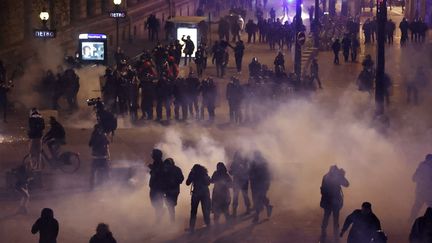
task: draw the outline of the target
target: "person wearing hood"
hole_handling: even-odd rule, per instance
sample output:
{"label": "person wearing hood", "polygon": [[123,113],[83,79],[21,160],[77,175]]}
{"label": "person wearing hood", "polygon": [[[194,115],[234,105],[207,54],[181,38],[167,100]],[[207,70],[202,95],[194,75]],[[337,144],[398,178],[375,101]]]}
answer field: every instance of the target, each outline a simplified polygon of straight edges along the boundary
{"label": "person wearing hood", "polygon": [[44,120],[42,116],[36,108],[32,108],[30,112],[30,114],[28,122],[29,125],[28,136],[30,140],[30,156],[32,165],[31,167],[35,169],[41,169],[40,161],[40,157],[42,148],[42,141],[41,139],[43,135],[43,130],[45,129],[45,125]]}
{"label": "person wearing hood", "polygon": [[210,182],[214,184],[212,195],[212,210],[214,214],[214,221],[217,225],[220,216],[222,213],[225,217],[225,220],[228,221],[229,219],[229,206],[231,202],[230,188],[232,188],[232,180],[230,176],[227,171],[225,164],[220,161],[217,165],[217,170],[213,174],[210,180]]}
{"label": "person wearing hood", "polygon": [[322,223],[321,228],[321,238],[326,239],[326,231],[329,221],[330,215],[333,214],[334,236],[337,240],[337,235],[339,232],[339,212],[343,205],[343,196],[342,187],[348,187],[349,183],[345,176],[345,171],[333,164],[330,168],[328,173],[324,175],[322,180],[321,191],[321,196],[320,207],[324,209],[324,214]]}
{"label": "person wearing hood", "polygon": [[432,207],[428,207],[424,215],[416,219],[413,225],[410,233],[409,238],[410,243],[431,243],[432,241]]}
{"label": "person wearing hood", "polygon": [[204,221],[207,227],[211,226],[210,225],[210,218],[211,202],[209,188],[210,182],[210,178],[208,175],[207,169],[203,166],[199,164],[195,164],[192,168],[190,172],[186,181],[186,186],[192,185],[191,200],[191,206],[189,227],[188,231],[193,234],[196,222],[198,206],[201,202],[201,205]]}
{"label": "person wearing hood", "polygon": [[92,236],[89,242],[90,243],[117,243],[117,242],[113,236],[113,235],[109,228],[109,225],[108,225],[104,223],[99,223],[96,229],[96,234]]}
{"label": "person wearing hood", "polygon": [[56,239],[58,235],[59,231],[59,225],[58,221],[54,218],[54,214],[52,209],[48,208],[44,208],[41,212],[41,216],[33,225],[31,230],[32,234],[37,234],[39,231],[39,243],[56,243],[57,241]]}
{"label": "person wearing hood", "polygon": [[174,161],[172,158],[164,159],[163,167],[164,183],[164,191],[166,203],[171,222],[175,222],[175,207],[177,203],[178,196],[180,192],[180,184],[183,182],[184,178],[182,171],[178,166],[176,166]]}

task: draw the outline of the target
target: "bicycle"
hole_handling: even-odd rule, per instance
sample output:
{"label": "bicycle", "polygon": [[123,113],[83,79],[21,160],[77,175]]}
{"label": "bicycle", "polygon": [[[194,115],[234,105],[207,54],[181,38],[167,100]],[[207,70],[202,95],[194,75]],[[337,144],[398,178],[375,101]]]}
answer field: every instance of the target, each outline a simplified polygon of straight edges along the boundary
{"label": "bicycle", "polygon": [[[62,172],[67,173],[73,173],[77,171],[79,169],[80,165],[80,159],[79,154],[74,152],[68,151],[63,152],[56,156],[48,155],[52,153],[46,153],[44,149],[42,147],[41,154],[41,161],[42,165],[49,164],[53,169],[57,169],[59,168]],[[31,160],[30,153],[26,155],[25,156],[22,161],[24,163],[28,163],[31,165],[32,169],[35,169],[33,164]]]}

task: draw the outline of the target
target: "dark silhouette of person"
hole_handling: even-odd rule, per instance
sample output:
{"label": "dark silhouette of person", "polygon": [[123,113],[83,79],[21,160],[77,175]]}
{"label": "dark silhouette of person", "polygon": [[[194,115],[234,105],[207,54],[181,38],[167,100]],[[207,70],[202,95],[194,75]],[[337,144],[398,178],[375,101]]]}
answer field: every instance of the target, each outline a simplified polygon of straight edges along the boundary
{"label": "dark silhouette of person", "polygon": [[113,236],[113,235],[109,228],[109,225],[108,225],[104,223],[99,223],[96,229],[96,234],[91,237],[89,243],[117,243],[117,242]]}
{"label": "dark silhouette of person", "polygon": [[233,177],[233,196],[232,213],[233,217],[237,217],[238,200],[240,191],[241,191],[246,209],[246,214],[249,214],[251,209],[251,204],[248,196],[249,180],[249,164],[247,159],[241,156],[239,152],[235,152],[233,160],[230,169],[230,173]]}
{"label": "dark silhouette of person", "polygon": [[212,194],[212,210],[214,214],[214,222],[217,224],[222,213],[225,217],[225,220],[228,221],[229,219],[229,206],[231,202],[230,188],[232,187],[232,180],[230,176],[227,171],[225,164],[220,161],[217,165],[217,170],[213,174],[211,178],[211,182],[214,186]]}
{"label": "dark silhouette of person", "polygon": [[430,204],[426,206],[432,207],[432,154],[427,154],[424,161],[420,163],[415,172],[412,179],[416,184],[416,195],[414,204],[411,211],[411,219],[414,220],[417,216],[421,208],[426,202]]}
{"label": "dark silhouette of person", "polygon": [[267,212],[267,216],[270,217],[272,213],[273,206],[271,205],[269,200],[267,196],[267,193],[270,187],[271,177],[270,171],[268,167],[268,163],[263,157],[259,151],[254,151],[253,158],[250,164],[249,175],[251,187],[253,202],[254,202],[255,214],[253,219],[253,223],[258,223],[260,213],[265,205]]}
{"label": "dark silhouette of person", "polygon": [[15,185],[15,189],[19,194],[21,198],[20,199],[19,207],[17,213],[22,214],[27,214],[28,212],[28,208],[27,210],[29,200],[30,198],[29,189],[28,187],[29,183],[32,179],[32,172],[30,163],[22,163],[21,165],[14,169],[13,168],[13,172],[15,176],[16,181]]}
{"label": "dark silhouette of person", "polygon": [[59,229],[59,225],[58,221],[54,218],[54,214],[52,209],[48,208],[44,208],[41,212],[41,217],[38,219],[36,221],[33,225],[31,230],[32,234],[37,234],[39,231],[39,243],[56,243],[57,241],[56,239],[58,235]]}
{"label": "dark silhouette of person", "polygon": [[377,232],[381,230],[380,220],[377,217],[372,211],[372,207],[371,203],[367,202],[363,202],[361,209],[357,209],[353,211],[350,215],[348,215],[345,221],[341,232],[339,237],[343,237],[343,235],[348,229],[352,225],[351,229],[349,233],[347,243],[362,243],[369,242],[373,239]]}
{"label": "dark silhouette of person", "polygon": [[416,219],[413,225],[410,233],[409,238],[410,243],[428,243],[432,242],[432,207],[428,207],[424,215]]}
{"label": "dark silhouette of person", "polygon": [[332,49],[334,54],[334,64],[339,64],[339,54],[341,47],[341,45],[339,39],[336,39],[332,45]]}
{"label": "dark silhouette of person", "polygon": [[101,125],[96,124],[92,133],[89,143],[89,147],[91,147],[93,160],[92,161],[92,167],[90,179],[90,188],[93,189],[95,184],[100,184],[104,183],[108,179],[110,167],[109,162],[110,153],[109,152],[109,142],[108,138]]}
{"label": "dark silhouette of person", "polygon": [[163,213],[163,209],[164,185],[164,166],[162,158],[163,154],[161,150],[157,149],[153,149],[152,154],[153,163],[149,165],[150,171],[150,179],[149,183],[150,191],[150,198],[153,208],[154,206],[156,217],[156,221],[159,221]]}
{"label": "dark silhouette of person", "polygon": [[210,216],[211,202],[209,188],[210,182],[210,178],[208,175],[207,169],[203,166],[196,163],[191,170],[186,181],[186,186],[192,185],[191,210],[189,228],[189,232],[193,233],[194,232],[197,214],[198,205],[201,203],[201,206],[205,224],[209,227],[210,225]]}
{"label": "dark silhouette of person", "polygon": [[339,212],[343,205],[343,197],[342,186],[347,187],[349,186],[349,182],[345,177],[345,172],[343,169],[339,169],[336,165],[330,166],[330,168],[328,173],[324,175],[322,180],[321,191],[321,196],[320,207],[324,209],[324,214],[322,223],[321,228],[321,238],[324,239],[326,238],[326,231],[329,221],[330,215],[333,214],[333,218],[334,236],[336,240],[339,232]]}
{"label": "dark silhouette of person", "polygon": [[175,207],[177,203],[178,196],[180,192],[180,184],[183,182],[184,178],[182,171],[177,165],[176,167],[174,160],[171,158],[169,158],[164,161],[163,170],[163,176],[165,183],[164,190],[166,202],[171,222],[175,222]]}
{"label": "dark silhouette of person", "polygon": [[57,157],[59,148],[63,145],[65,144],[65,132],[64,127],[55,119],[56,118],[51,116],[49,121],[50,125],[51,126],[49,131],[44,135],[43,140],[47,145],[53,157]]}

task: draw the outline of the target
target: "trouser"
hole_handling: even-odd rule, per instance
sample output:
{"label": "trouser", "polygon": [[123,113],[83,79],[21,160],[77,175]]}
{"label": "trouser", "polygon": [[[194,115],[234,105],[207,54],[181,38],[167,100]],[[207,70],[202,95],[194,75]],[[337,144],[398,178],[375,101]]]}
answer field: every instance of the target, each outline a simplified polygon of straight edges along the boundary
{"label": "trouser", "polygon": [[201,107],[200,115],[202,120],[204,119],[204,110],[206,107],[209,115],[209,120],[212,121],[215,119],[215,105],[210,103],[211,102],[203,101],[203,103]]}
{"label": "trouser", "polygon": [[248,195],[248,180],[244,180],[246,181],[234,181],[233,188],[233,205],[232,203],[233,211],[233,215],[235,216],[237,210],[239,194],[241,190],[241,192],[243,196],[243,200],[247,210],[249,210],[251,205],[250,206],[250,201]]}
{"label": "trouser", "polygon": [[413,85],[409,85],[408,87],[407,85],[407,103],[411,103],[411,99],[413,98],[414,102],[414,104],[418,105],[418,91],[417,87]]}
{"label": "trouser", "polygon": [[337,52],[334,52],[334,64],[339,64],[339,56]]}
{"label": "trouser", "polygon": [[388,42],[388,44],[393,44],[393,35],[389,35],[387,36]]}
{"label": "trouser", "polygon": [[35,138],[30,140],[30,149],[31,167],[34,169],[42,169],[41,158],[42,143],[41,138]]}
{"label": "trouser", "polygon": [[108,159],[104,158],[94,158],[92,162],[92,167],[90,177],[90,188],[93,189],[95,185],[100,185],[106,182],[109,178],[109,174],[110,170],[109,163]]}
{"label": "trouser", "polygon": [[194,193],[192,194],[191,203],[190,224],[190,229],[194,229],[195,227],[196,220],[199,203],[201,203],[201,207],[204,219],[205,224],[208,226],[210,225],[210,214],[211,204],[209,192],[208,191],[204,193]]}
{"label": "trouser", "polygon": [[317,81],[319,89],[320,88],[322,88],[322,84],[320,80],[319,75],[315,74],[310,75],[312,76],[312,82],[311,80],[312,84],[316,79]]}
{"label": "trouser", "polygon": [[160,120],[162,119],[162,107],[165,107],[166,113],[166,118],[168,121],[171,117],[171,108],[170,99],[168,98],[166,99],[158,99],[157,102],[156,111],[157,115],[157,119]]}
{"label": "trouser", "polygon": [[350,61],[349,60],[349,50],[344,50],[343,53],[345,63],[346,62]]}
{"label": "trouser", "polygon": [[155,210],[155,217],[157,222],[159,222],[163,214],[163,202],[164,194],[162,190],[153,188],[150,188],[149,196],[150,196],[151,203],[153,207]]}
{"label": "trouser", "polygon": [[221,77],[222,78],[225,74],[225,65],[218,63],[216,63],[217,77]]}
{"label": "trouser", "polygon": [[236,42],[237,40],[240,41],[241,40],[240,33],[239,31],[235,33],[232,33],[233,39],[232,37],[232,42]]}
{"label": "trouser", "polygon": [[145,115],[148,120],[154,119],[153,118],[153,100],[149,99],[145,99],[145,97],[142,97],[141,103],[141,107],[143,118]]}
{"label": "trouser", "polygon": [[29,192],[28,187],[27,185],[23,185],[16,187],[16,191],[18,192],[20,196],[19,211],[21,213],[27,213],[28,201],[29,203],[30,196]]}
{"label": "trouser", "polygon": [[252,185],[251,184],[253,202],[256,215],[257,216],[254,216],[258,218],[261,211],[263,210],[264,206],[267,207],[271,206],[270,205],[270,202],[266,195],[267,193],[267,189],[264,189],[259,187],[257,188]]}
{"label": "trouser", "polygon": [[194,114],[194,109],[195,111],[196,116],[197,120],[199,116],[198,101],[198,97],[196,96],[192,96],[187,99],[191,99],[188,102],[188,107],[189,113],[192,117]]}
{"label": "trouser", "polygon": [[259,42],[261,43],[266,42],[266,37],[264,32],[262,31],[260,31],[259,34]]}
{"label": "trouser", "polygon": [[220,216],[223,214],[225,218],[226,221],[230,220],[229,219],[229,208],[227,207],[223,207],[225,208],[220,208],[216,210],[213,209],[214,217],[214,223],[218,223],[219,221]]}
{"label": "trouser", "polygon": [[201,77],[203,73],[203,68],[204,70],[203,64],[196,64],[197,73],[198,77]]}
{"label": "trouser", "polygon": [[254,32],[252,33],[248,33],[248,39],[247,43],[251,43],[251,42],[255,43],[256,39],[256,33]]}
{"label": "trouser", "polygon": [[236,64],[237,72],[241,72],[242,68],[242,58],[244,57],[240,56],[235,56],[235,60]]}
{"label": "trouser", "polygon": [[357,50],[351,50],[351,61],[354,62],[357,60]]}
{"label": "trouser", "polygon": [[321,228],[322,232],[322,236],[324,236],[326,235],[326,231],[329,221],[330,216],[332,213],[333,217],[333,225],[334,235],[336,238],[339,232],[339,215],[340,209],[334,208],[326,208],[328,209],[324,209],[324,214],[322,223]]}
{"label": "trouser", "polygon": [[188,109],[187,104],[183,101],[176,101],[175,100],[174,105],[175,103],[174,108],[175,119],[178,120],[180,119],[180,109],[181,107],[182,119],[182,120],[186,120],[188,116]]}
{"label": "trouser", "polygon": [[176,190],[174,191],[167,191],[165,194],[166,205],[167,207],[171,222],[174,222],[175,220],[175,207],[177,204],[177,200],[179,193],[180,192]]}
{"label": "trouser", "polygon": [[189,54],[185,54],[184,64],[186,67],[188,58],[189,56],[189,63],[193,62],[192,61],[192,54],[191,54],[187,53]]}
{"label": "trouser", "polygon": [[229,101],[229,107],[230,121],[233,122],[237,123],[241,123],[241,118],[242,118],[241,114],[240,105],[238,101]]}

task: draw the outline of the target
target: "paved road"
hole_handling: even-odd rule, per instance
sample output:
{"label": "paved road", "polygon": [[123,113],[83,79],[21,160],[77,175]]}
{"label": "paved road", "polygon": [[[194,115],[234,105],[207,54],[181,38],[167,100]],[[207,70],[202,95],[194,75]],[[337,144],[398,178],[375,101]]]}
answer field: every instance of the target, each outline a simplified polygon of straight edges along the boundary
{"label": "paved road", "polygon": [[[332,65],[332,53],[324,52],[319,54],[319,62],[324,88],[305,101],[292,101],[282,106],[274,105],[265,113],[269,119],[254,126],[238,127],[227,124],[228,116],[224,99],[224,86],[228,80],[216,79],[220,93],[216,124],[211,126],[193,121],[168,126],[146,122],[134,128],[126,121],[122,122],[111,149],[113,167],[120,168],[132,166],[137,169],[136,179],[125,183],[120,178],[108,187],[92,192],[87,191],[90,154],[87,144],[92,124],[90,108],[83,105],[79,114],[66,121],[68,144],[66,148],[81,153],[82,167],[76,175],[64,175],[57,171],[47,171],[45,190],[34,192],[29,215],[14,215],[16,201],[9,197],[0,200],[0,236],[4,242],[35,242],[37,238],[29,233],[31,225],[43,207],[52,207],[61,226],[59,242],[86,242],[93,233],[96,224],[103,221],[110,224],[115,237],[121,242],[240,242],[318,242],[322,212],[319,208],[319,188],[322,176],[330,165],[336,163],[346,169],[352,187],[345,190],[345,206],[341,214],[341,220],[364,200],[370,200],[392,242],[406,242],[410,222],[407,217],[412,199],[413,185],[409,179],[417,164],[430,149],[432,117],[427,113],[431,98],[426,95],[419,107],[407,106],[404,101],[404,78],[413,74],[412,70],[426,60],[430,47],[411,45],[403,49],[396,44],[387,48],[387,69],[394,82],[394,93],[389,110],[391,118],[390,135],[382,136],[369,127],[373,104],[368,96],[357,92],[354,83],[361,68],[359,63]],[[228,161],[235,149],[259,146],[272,165],[275,177],[270,194],[275,210],[271,219],[262,221],[257,225],[252,225],[249,218],[243,217],[227,226],[215,227],[210,230],[200,230],[192,237],[182,232],[187,225],[189,208],[189,188],[183,185],[179,200],[177,223],[170,225],[166,219],[156,225],[148,197],[146,182],[145,164],[150,161],[150,151],[155,146],[160,147],[182,167],[183,173],[187,174],[194,163],[204,163],[212,173],[217,161]],[[16,165],[27,150],[25,138],[25,117],[15,115],[8,124],[0,125],[1,136],[0,153],[2,157],[0,168],[4,171]],[[271,68],[275,54],[264,44],[249,44],[246,50],[244,67],[254,55]],[[374,56],[375,48],[362,46],[361,58],[368,53]],[[235,74],[233,57],[231,58],[227,78]],[[292,53],[284,51],[289,69],[292,65]],[[214,66],[210,65],[206,75],[215,75]],[[246,69],[240,76],[243,83],[248,78]],[[391,13],[397,23],[401,14]],[[97,83],[97,79],[87,81]]]}

